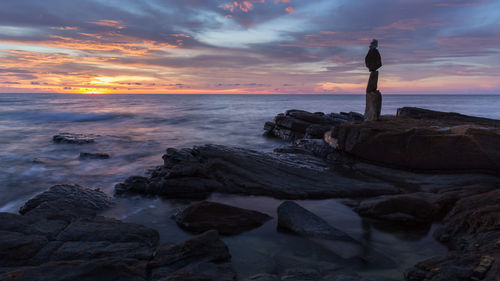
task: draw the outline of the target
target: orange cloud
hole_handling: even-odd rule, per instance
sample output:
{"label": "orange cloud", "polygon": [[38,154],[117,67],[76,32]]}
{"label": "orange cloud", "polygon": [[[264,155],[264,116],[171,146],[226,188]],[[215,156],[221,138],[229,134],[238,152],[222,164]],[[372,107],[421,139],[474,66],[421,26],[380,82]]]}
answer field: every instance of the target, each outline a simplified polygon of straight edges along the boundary
{"label": "orange cloud", "polygon": [[89,22],[89,23],[101,26],[109,27],[113,27],[117,29],[122,29],[126,27],[121,21],[111,20],[100,20],[96,21],[93,21]]}
{"label": "orange cloud", "polygon": [[290,14],[294,13],[294,8],[290,6],[285,9],[287,13],[291,13]]}

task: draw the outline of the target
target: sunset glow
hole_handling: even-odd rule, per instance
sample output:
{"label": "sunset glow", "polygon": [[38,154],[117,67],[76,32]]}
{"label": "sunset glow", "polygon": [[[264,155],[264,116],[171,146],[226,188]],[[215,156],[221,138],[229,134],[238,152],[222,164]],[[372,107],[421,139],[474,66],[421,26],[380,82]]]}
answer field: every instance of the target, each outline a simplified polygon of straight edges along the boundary
{"label": "sunset glow", "polygon": [[500,2],[491,0],[466,1],[460,0],[426,1],[394,1],[390,0],[362,1],[327,0],[307,1],[288,0],[208,1],[168,1],[150,0],[137,2],[130,0],[114,1],[92,0],[74,2],[59,0],[36,1],[32,0],[3,1],[0,11],[0,93],[43,92],[102,94],[114,93],[239,94],[293,94],[354,93],[363,94],[368,74],[363,61],[370,39],[379,39],[384,66],[381,70],[380,88],[383,93],[497,93],[500,88],[500,12]]}

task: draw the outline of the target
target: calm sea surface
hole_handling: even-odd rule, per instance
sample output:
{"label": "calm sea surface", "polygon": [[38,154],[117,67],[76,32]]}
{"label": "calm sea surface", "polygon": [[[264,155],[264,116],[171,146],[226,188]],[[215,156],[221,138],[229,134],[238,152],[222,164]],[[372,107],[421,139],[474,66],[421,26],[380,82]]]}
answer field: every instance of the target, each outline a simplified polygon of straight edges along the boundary
{"label": "calm sea surface", "polygon": [[[142,174],[149,168],[163,163],[161,157],[167,147],[181,148],[210,143],[238,146],[269,152],[283,142],[262,137],[264,123],[273,119],[276,114],[292,108],[313,111],[332,112],[351,111],[362,112],[364,108],[364,96],[360,95],[73,95],[51,94],[0,94],[0,212],[15,212],[29,198],[55,184],[74,183],[101,189],[112,195],[114,185],[129,176]],[[233,263],[241,277],[260,271],[272,271],[295,262],[316,264],[320,261],[336,262],[333,256],[329,261],[328,248],[343,248],[320,241],[312,241],[276,232],[276,219],[260,228],[241,235],[225,238],[233,256]],[[360,239],[370,234],[369,248],[384,253],[400,262],[400,266],[394,270],[374,270],[365,267],[361,272],[393,277],[399,280],[404,269],[418,261],[445,251],[429,234],[413,234],[382,231],[370,226],[337,200],[320,200],[299,202],[335,226]],[[500,96],[459,95],[383,95],[383,114],[394,114],[399,107],[412,106],[500,119]],[[160,231],[162,241],[182,241],[191,235],[180,230],[170,218],[176,208],[184,206],[186,202],[149,198],[136,197],[123,200],[106,214],[127,221],[145,224]],[[247,197],[214,194],[210,199],[266,212],[275,217],[280,200],[262,197]],[[62,132],[78,133],[94,135],[97,143],[86,145],[52,144],[52,136]],[[106,152],[112,156],[106,160],[78,160],[79,152]],[[344,249],[340,255],[348,257],[354,249]],[[33,162],[34,158],[42,158],[42,163]]]}

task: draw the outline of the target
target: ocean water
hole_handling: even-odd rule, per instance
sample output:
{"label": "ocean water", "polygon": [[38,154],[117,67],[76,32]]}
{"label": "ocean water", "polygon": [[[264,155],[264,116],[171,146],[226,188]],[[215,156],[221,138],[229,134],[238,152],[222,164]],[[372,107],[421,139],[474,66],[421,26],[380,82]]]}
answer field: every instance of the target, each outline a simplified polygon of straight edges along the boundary
{"label": "ocean water", "polygon": [[[262,137],[264,123],[273,119],[276,114],[292,108],[313,111],[332,112],[351,111],[362,112],[364,108],[364,96],[360,95],[74,95],[52,94],[0,94],[0,212],[15,212],[29,198],[55,184],[73,183],[101,189],[111,195],[115,184],[132,175],[140,175],[152,167],[163,164],[161,157],[167,147],[181,148],[210,143],[244,147],[262,151],[269,151],[285,142]],[[382,231],[371,226],[338,200],[301,201],[302,204],[353,236],[362,239],[369,233],[371,249],[385,253],[399,261],[401,266],[392,270],[375,270],[365,267],[362,272],[400,278],[404,269],[418,261],[444,252],[445,248],[434,241],[428,232],[415,234]],[[323,250],[337,247],[321,241],[312,241],[276,232],[276,219],[258,229],[238,236],[225,238],[233,256],[233,263],[241,276],[282,267],[297,261],[316,263],[330,258]],[[191,236],[178,228],[170,218],[177,207],[185,206],[187,202],[137,196],[121,200],[107,215],[127,221],[145,224],[160,231],[162,241],[180,242]],[[492,95],[485,96],[417,95],[383,95],[383,114],[395,114],[397,107],[413,106],[444,111],[451,111],[491,118],[500,119],[500,96]],[[276,207],[282,202],[271,198],[235,196],[215,194],[209,199],[263,211],[275,217]],[[51,136],[63,132],[87,134],[95,137],[96,143],[86,145],[54,144]],[[105,152],[110,154],[110,160],[82,160],[78,158],[80,152]],[[348,256],[351,248],[343,253]]]}

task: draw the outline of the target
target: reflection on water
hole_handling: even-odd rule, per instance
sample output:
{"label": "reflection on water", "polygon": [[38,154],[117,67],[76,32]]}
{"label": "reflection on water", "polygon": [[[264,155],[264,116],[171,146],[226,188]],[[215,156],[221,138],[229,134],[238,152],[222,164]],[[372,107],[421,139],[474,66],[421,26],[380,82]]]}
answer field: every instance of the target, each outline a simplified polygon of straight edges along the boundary
{"label": "reflection on water", "polygon": [[[55,184],[72,183],[99,188],[111,195],[115,184],[132,175],[142,174],[152,167],[162,163],[161,156],[167,147],[187,147],[209,143],[239,146],[268,152],[284,142],[262,137],[263,125],[278,113],[293,108],[317,112],[363,111],[365,99],[363,95],[262,95],[258,96],[218,95],[100,95],[18,94],[0,94],[0,211],[16,212],[27,199]],[[341,264],[348,260],[352,266],[360,261],[350,260],[356,252],[344,245],[336,245],[332,242],[303,239],[295,236],[276,232],[276,220],[272,220],[259,229],[237,236],[225,238],[234,257],[233,262],[242,276],[254,271],[274,271],[298,263],[311,263],[328,267]],[[380,274],[400,277],[401,270],[421,259],[440,253],[443,249],[433,241],[426,230],[410,235],[362,220],[348,208],[334,200],[300,202],[307,208],[320,215],[333,225],[365,242],[358,252],[369,257],[373,252],[385,254],[399,262],[397,270],[376,271]],[[383,114],[394,114],[399,106],[414,106],[449,111],[500,119],[500,96],[408,96],[384,95]],[[132,198],[123,200],[109,215],[151,226],[161,232],[163,241],[180,241],[190,236],[178,228],[170,217],[175,208],[184,206],[186,202],[166,201],[159,199]],[[213,195],[212,200],[262,211],[274,216],[280,201],[268,198]],[[97,142],[85,145],[52,144],[52,136],[61,132],[93,134]],[[78,158],[80,152],[106,152],[112,157],[106,160],[83,160]],[[372,268],[358,264],[361,271],[370,272]]]}
{"label": "reflection on water", "polygon": [[[340,229],[359,241],[360,245],[343,242],[304,238],[277,231],[277,208],[284,201],[266,197],[213,194],[208,200],[259,211],[272,215],[272,219],[259,228],[237,235],[222,238],[230,249],[233,265],[241,278],[260,272],[279,273],[288,268],[305,267],[326,271],[341,268],[350,268],[361,274],[375,276],[382,276],[399,280],[406,269],[418,262],[431,256],[445,254],[446,248],[434,240],[429,232],[415,236],[410,234],[385,232],[375,227],[372,222],[362,219],[338,199],[320,200],[297,200],[299,204],[320,216],[333,226]],[[119,198],[118,205],[104,214],[129,222],[138,223],[157,229],[160,233],[161,242],[182,242],[193,235],[180,229],[171,217],[178,209],[186,206],[191,202],[179,200],[169,200],[137,196],[132,198]]]}

